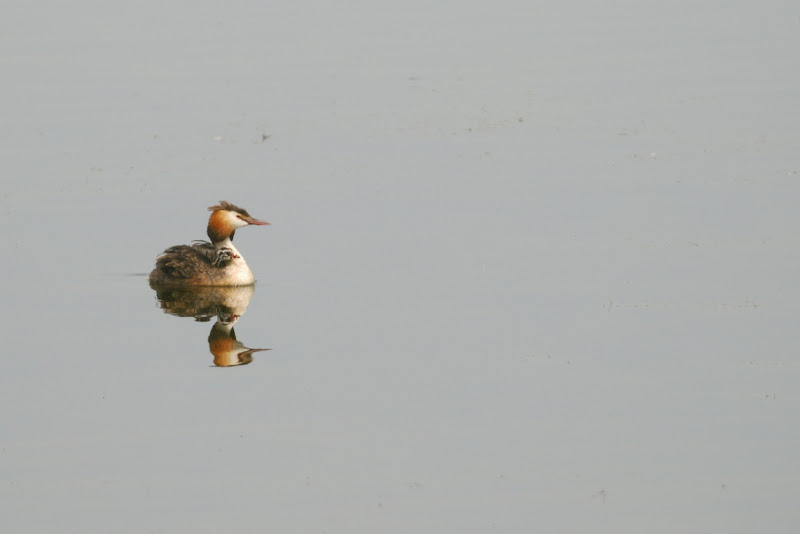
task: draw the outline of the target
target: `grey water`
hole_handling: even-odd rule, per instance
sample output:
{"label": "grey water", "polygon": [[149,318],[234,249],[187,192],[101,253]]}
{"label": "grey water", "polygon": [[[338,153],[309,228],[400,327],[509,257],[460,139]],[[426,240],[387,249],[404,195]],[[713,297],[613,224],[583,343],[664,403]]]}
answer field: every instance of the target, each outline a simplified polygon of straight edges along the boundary
{"label": "grey water", "polygon": [[[3,250],[0,319],[3,348],[0,394],[0,532],[454,532],[699,532],[794,532],[800,520],[796,499],[800,480],[799,305],[800,91],[800,10],[795,3],[494,2],[346,2],[196,4],[187,2],[19,4],[0,20],[0,246]],[[259,281],[250,291],[192,297],[154,292],[145,279],[160,250],[206,236],[207,206],[229,200],[273,225],[240,229],[235,241]]]}

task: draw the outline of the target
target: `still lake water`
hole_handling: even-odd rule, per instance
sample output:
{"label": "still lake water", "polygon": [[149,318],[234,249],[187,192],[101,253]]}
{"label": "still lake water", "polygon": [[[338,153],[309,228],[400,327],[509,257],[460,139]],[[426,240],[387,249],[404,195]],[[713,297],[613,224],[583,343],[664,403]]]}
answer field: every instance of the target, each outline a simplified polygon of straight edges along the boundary
{"label": "still lake water", "polygon": [[[0,389],[0,531],[4,532],[614,532],[793,532],[800,520],[796,499],[800,473],[800,364],[798,268],[800,264],[799,10],[794,2],[732,3],[724,13],[687,2],[658,7],[624,2],[529,6],[524,2],[377,5],[355,1],[268,6],[257,3],[224,7],[153,3],[122,9],[92,2],[44,8],[25,4],[3,15],[1,45],[0,193],[3,366]],[[259,279],[254,291],[219,298],[197,312],[174,295],[162,302],[145,281],[156,255],[167,246],[205,238],[206,207],[225,199],[274,224],[237,231],[236,243]],[[231,327],[241,347],[258,348],[247,365],[224,368],[214,343],[233,344]],[[236,323],[213,312],[225,298],[237,299]]]}

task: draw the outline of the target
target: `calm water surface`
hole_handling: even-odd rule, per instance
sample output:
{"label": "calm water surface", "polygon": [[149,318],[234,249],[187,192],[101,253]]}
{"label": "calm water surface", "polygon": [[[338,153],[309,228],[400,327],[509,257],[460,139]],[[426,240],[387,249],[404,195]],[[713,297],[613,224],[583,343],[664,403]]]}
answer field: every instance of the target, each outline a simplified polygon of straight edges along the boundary
{"label": "calm water surface", "polygon": [[[126,12],[106,6],[22,7],[4,17],[0,53],[4,81],[0,138],[0,244],[4,250],[1,321],[4,371],[0,380],[0,529],[4,532],[631,532],[792,532],[800,520],[795,499],[800,470],[798,302],[800,155],[798,130],[800,14],[794,2],[729,5],[723,13],[681,3],[654,8],[619,2],[563,6],[516,3],[375,6],[352,1],[343,6],[239,4],[221,9],[151,3]],[[237,231],[236,243],[259,280],[254,288],[200,294],[156,293],[145,280],[156,255],[167,246],[205,238],[206,208],[220,200],[232,201],[274,225]]]}

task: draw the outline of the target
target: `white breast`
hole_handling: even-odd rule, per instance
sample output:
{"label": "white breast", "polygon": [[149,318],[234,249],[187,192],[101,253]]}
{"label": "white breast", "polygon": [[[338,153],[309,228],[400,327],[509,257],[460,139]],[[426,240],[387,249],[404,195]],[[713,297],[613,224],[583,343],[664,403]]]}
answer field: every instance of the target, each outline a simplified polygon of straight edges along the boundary
{"label": "white breast", "polygon": [[231,285],[252,285],[255,281],[255,277],[244,259],[240,257],[232,260],[225,268],[225,280]]}

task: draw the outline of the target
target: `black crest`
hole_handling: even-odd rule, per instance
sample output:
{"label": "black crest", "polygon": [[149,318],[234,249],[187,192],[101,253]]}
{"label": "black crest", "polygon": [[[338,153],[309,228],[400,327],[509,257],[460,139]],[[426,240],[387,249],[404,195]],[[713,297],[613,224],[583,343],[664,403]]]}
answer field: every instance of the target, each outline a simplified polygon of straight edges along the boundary
{"label": "black crest", "polygon": [[211,211],[227,210],[236,212],[246,217],[250,217],[250,215],[246,210],[226,201],[220,201],[218,205],[212,206],[207,209]]}

